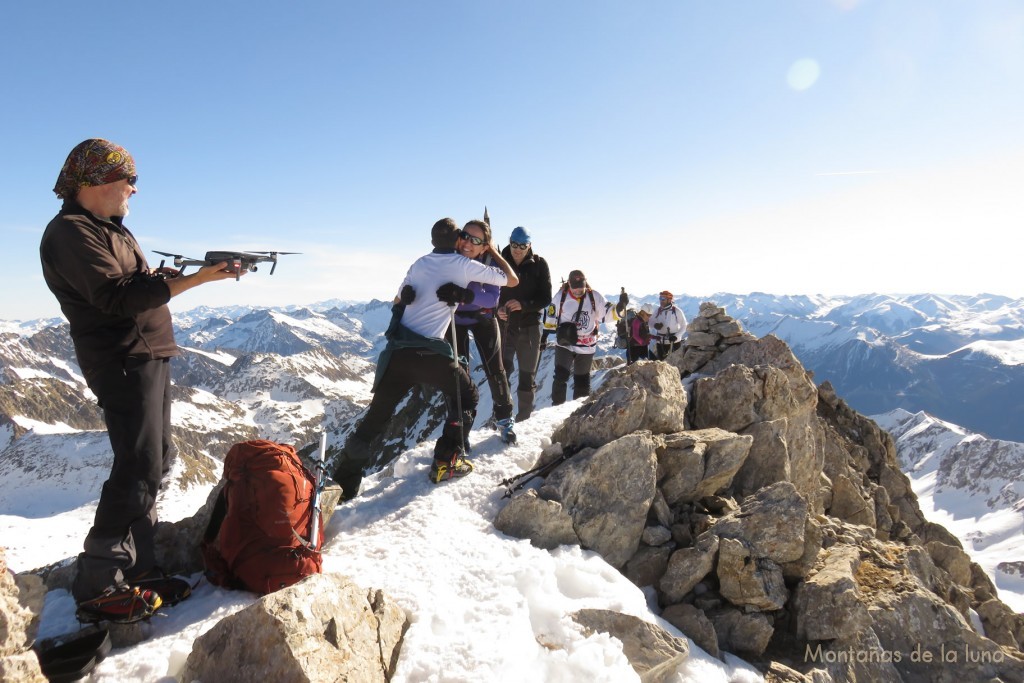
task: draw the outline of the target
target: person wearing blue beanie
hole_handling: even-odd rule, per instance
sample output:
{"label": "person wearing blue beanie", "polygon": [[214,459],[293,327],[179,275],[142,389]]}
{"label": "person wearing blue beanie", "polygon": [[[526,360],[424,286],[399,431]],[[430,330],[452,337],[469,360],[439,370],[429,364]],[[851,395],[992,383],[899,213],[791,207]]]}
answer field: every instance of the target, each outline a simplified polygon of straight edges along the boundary
{"label": "person wearing blue beanie", "polygon": [[514,367],[518,368],[517,401],[518,405],[515,421],[521,422],[529,418],[533,410],[536,390],[535,380],[541,352],[541,313],[552,299],[552,287],[550,273],[547,261],[533,252],[531,232],[520,225],[511,232],[509,245],[503,249],[502,254],[519,277],[518,286],[501,288],[497,314],[502,323],[502,345],[503,365],[510,378]]}

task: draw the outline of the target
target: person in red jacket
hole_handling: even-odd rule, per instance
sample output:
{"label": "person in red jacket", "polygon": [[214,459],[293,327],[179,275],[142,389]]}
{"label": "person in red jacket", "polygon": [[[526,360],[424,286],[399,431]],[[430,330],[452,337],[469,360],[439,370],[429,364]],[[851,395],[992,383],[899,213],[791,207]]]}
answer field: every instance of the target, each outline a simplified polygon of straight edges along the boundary
{"label": "person in red jacket", "polygon": [[169,358],[178,355],[167,301],[196,285],[237,277],[224,262],[179,277],[174,269],[151,270],[136,239],[122,222],[138,181],[134,160],[125,149],[104,139],[89,139],[73,148],[62,168],[53,191],[64,202],[60,211],[46,227],[39,248],[44,279],[68,320],[79,366],[104,415],[113,454],[112,470],[101,491],[94,520],[78,559],[72,591],[80,620],[134,621],[150,614],[164,602],[179,599],[182,581],[162,578],[155,570],[154,537],[157,492],[174,459],[169,419],[171,406]]}

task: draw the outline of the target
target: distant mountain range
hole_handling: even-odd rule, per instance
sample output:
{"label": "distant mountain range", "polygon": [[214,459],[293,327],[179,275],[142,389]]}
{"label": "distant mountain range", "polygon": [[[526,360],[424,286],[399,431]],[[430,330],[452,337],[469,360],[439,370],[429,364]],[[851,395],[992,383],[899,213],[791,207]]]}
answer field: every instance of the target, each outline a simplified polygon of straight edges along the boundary
{"label": "distant mountain range", "polygon": [[[723,307],[757,337],[773,334],[787,342],[806,368],[814,372],[816,382],[830,381],[840,396],[862,414],[878,414],[899,408],[912,412],[922,411],[993,438],[1024,442],[1024,300],[991,295],[962,296],[916,295],[910,296],[866,295],[849,297],[752,295],[718,294],[708,298]],[[704,298],[680,297],[676,302],[691,320]],[[636,302],[656,302],[656,297],[645,297]]]}
{"label": "distant mountain range", "polygon": [[[913,480],[927,515],[955,532],[1002,588],[1024,595],[1021,501],[1024,487],[1019,481],[1024,455],[1024,435],[1024,301],[991,296],[777,296],[756,294],[677,299],[690,320],[703,300],[715,300],[757,337],[772,333],[787,342],[819,383],[828,379],[852,408],[875,417],[896,439],[903,468]],[[388,302],[333,302],[285,309],[203,308],[175,314],[176,337],[184,354],[173,362],[175,439],[183,462],[174,470],[180,490],[215,481],[222,456],[233,442],[259,437],[312,447],[326,426],[332,451],[340,445],[369,400],[374,366],[391,313]],[[76,509],[93,495],[106,475],[109,452],[101,416],[77,366],[65,323],[61,319],[0,323],[0,516],[43,517]],[[442,419],[436,400],[416,394],[400,406],[382,443],[389,453],[398,453],[430,436]],[[597,387],[606,368],[622,362],[610,329],[599,344],[594,383]],[[552,353],[542,356],[537,408],[550,405]],[[40,508],[43,489],[67,490],[58,509]],[[482,429],[491,411],[489,391],[483,387],[477,429]],[[480,386],[486,383],[476,362],[473,375]],[[633,298],[634,307],[657,299],[649,296]]]}

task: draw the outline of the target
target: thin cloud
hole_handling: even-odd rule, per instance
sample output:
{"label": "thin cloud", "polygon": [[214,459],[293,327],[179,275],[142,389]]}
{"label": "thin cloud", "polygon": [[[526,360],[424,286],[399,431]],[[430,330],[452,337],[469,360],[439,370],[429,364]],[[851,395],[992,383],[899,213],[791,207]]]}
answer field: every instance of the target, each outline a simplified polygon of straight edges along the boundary
{"label": "thin cloud", "polygon": [[828,176],[868,175],[883,175],[892,173],[894,171],[888,170],[864,170],[860,171],[848,171],[826,172],[821,172],[813,174],[817,177]]}

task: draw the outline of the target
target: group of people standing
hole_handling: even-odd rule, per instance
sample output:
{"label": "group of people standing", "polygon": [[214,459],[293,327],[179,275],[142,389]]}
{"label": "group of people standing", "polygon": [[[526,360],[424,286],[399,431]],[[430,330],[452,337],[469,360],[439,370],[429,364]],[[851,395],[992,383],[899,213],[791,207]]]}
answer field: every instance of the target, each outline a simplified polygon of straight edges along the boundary
{"label": "group of people standing", "polygon": [[[134,160],[127,150],[105,139],[89,139],[75,146],[64,163],[53,191],[64,204],[44,232],[39,248],[43,277],[66,315],[82,374],[103,410],[114,458],[110,476],[103,486],[92,527],[79,557],[72,590],[80,619],[134,620],[188,594],[188,582],[164,575],[155,562],[156,497],[173,459],[169,358],[178,355],[167,301],[194,286],[240,277],[228,262],[208,265],[187,276],[172,268],[150,268],[135,237],[122,222],[138,183]],[[473,337],[492,394],[496,427],[505,442],[515,441],[514,424],[529,419],[534,409],[540,356],[548,333],[556,336],[552,404],[565,402],[569,377],[573,377],[573,399],[589,394],[591,369],[600,323],[617,321],[629,303],[624,289],[614,307],[590,287],[582,271],[574,270],[554,294],[548,263],[533,251],[530,230],[517,226],[503,251],[496,248],[488,220],[473,220],[460,228],[450,217],[435,222],[431,230],[432,251],[412,263],[395,297],[385,350],[378,357],[371,404],[337,457],[333,475],[347,500],[358,494],[363,473],[375,456],[371,443],[381,434],[405,394],[418,383],[438,388],[446,398],[447,415],[428,475],[434,483],[471,472],[468,434],[475,421],[479,394],[461,357],[469,357],[469,335]],[[659,311],[653,324],[659,358],[678,343],[684,318]],[[519,371],[514,401],[507,376],[515,368]]]}
{"label": "group of people standing", "polygon": [[645,359],[663,360],[672,352],[681,347],[687,320],[681,309],[674,302],[674,295],[666,290],[659,293],[659,305],[656,310],[651,304],[644,304],[629,321],[626,331],[627,335],[626,354],[628,364]]}

